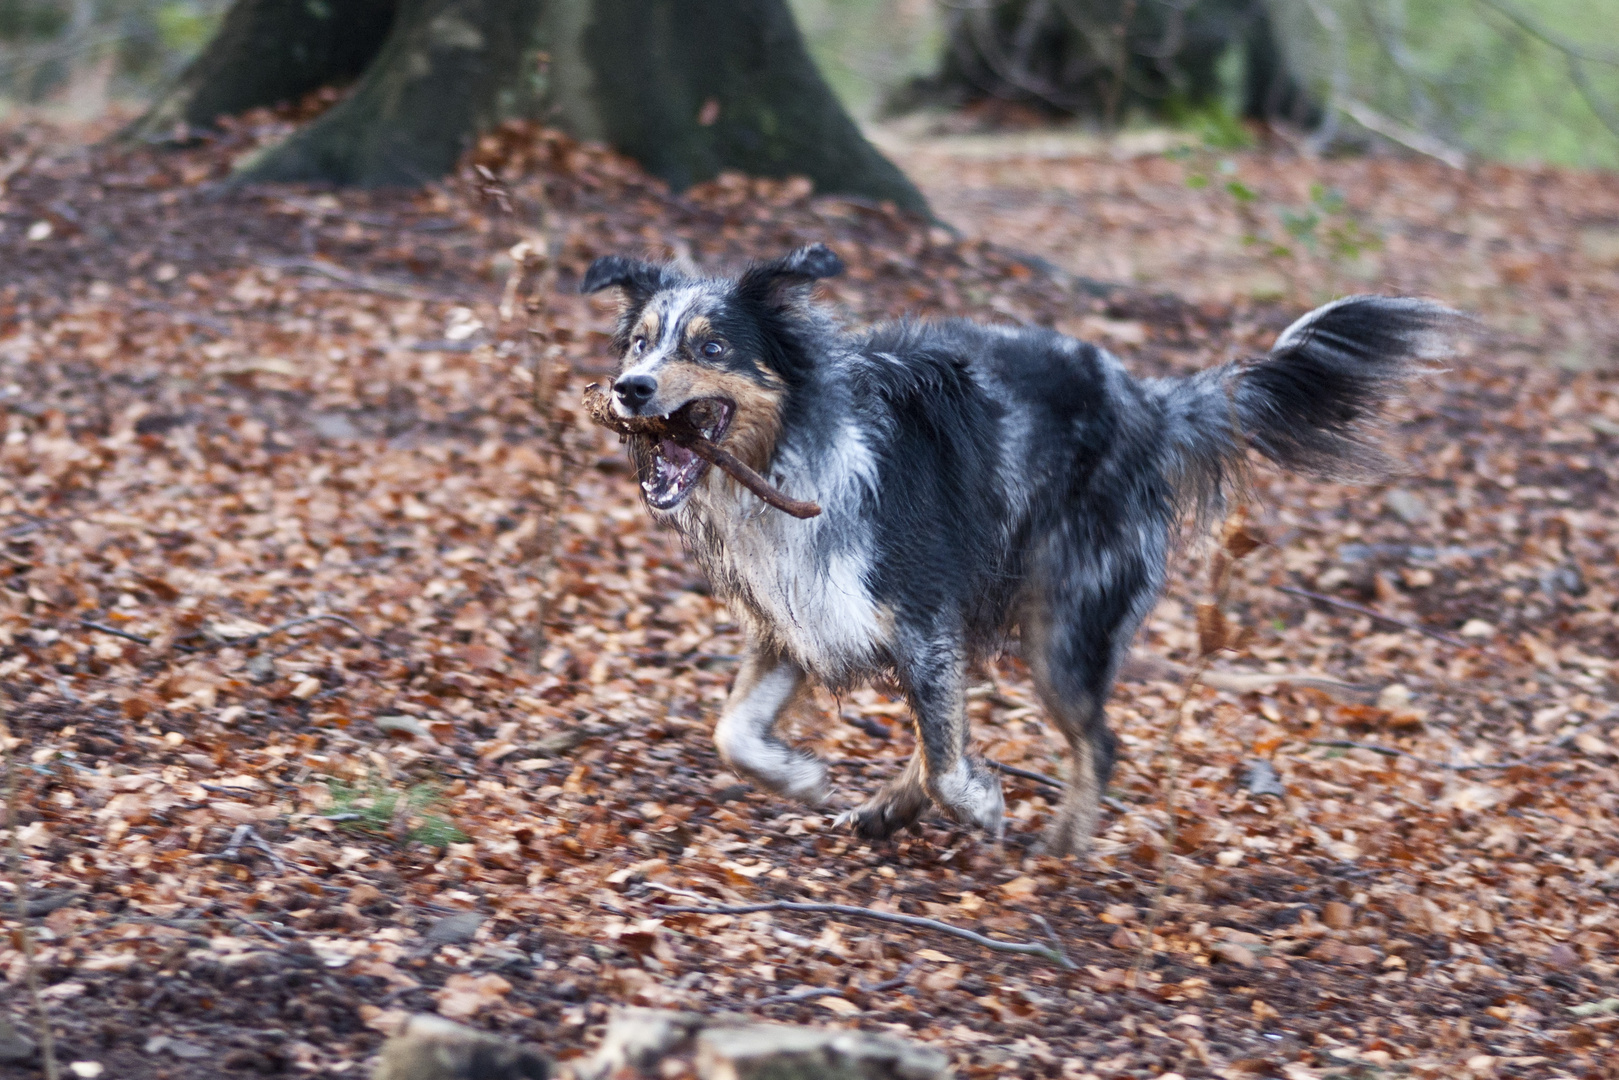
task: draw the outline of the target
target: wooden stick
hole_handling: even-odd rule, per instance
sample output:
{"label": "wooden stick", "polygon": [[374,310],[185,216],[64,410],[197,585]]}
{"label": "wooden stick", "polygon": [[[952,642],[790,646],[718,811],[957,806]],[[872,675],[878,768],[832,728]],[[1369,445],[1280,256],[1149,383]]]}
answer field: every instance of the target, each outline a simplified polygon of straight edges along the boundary
{"label": "wooden stick", "polygon": [[854,905],[777,901],[762,904],[730,905],[676,906],[657,908],[660,912],[676,913],[736,915],[772,911],[789,911],[813,914],[825,914],[887,922],[914,928],[928,929],[969,941],[992,951],[1032,956],[1046,960],[1066,970],[1077,970],[1076,966],[1060,948],[1060,943],[1047,944],[1000,941],[942,921],[899,913],[882,912]]}
{"label": "wooden stick", "polygon": [[1507,769],[1544,763],[1555,755],[1548,753],[1539,754],[1529,758],[1513,759],[1501,762],[1453,764],[1426,758],[1395,748],[1346,740],[1319,739],[1310,741],[1308,745],[1344,749],[1361,749],[1389,757],[1403,757],[1417,762],[1425,766],[1458,772],[1498,769]]}
{"label": "wooden stick", "polygon": [[1476,647],[1467,642],[1416,623],[1389,616],[1367,607],[1324,594],[1289,586],[1274,586],[1279,591],[1309,599],[1367,616],[1383,623],[1420,633],[1455,647],[1469,648]]}
{"label": "wooden stick", "polygon": [[614,412],[607,394],[595,383],[587,387],[584,403],[586,414],[594,422],[617,432],[622,436],[632,435],[672,441],[728,474],[769,505],[799,519],[816,517],[823,511],[817,503],[788,497],[745,463],[688,425],[660,417],[623,417]]}

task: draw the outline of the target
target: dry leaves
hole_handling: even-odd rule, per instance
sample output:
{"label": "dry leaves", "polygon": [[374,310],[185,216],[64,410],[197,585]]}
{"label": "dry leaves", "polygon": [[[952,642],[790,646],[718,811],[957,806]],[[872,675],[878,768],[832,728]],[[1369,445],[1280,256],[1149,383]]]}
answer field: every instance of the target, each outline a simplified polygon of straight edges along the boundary
{"label": "dry leaves", "polygon": [[[940,163],[936,148],[908,160],[948,217],[1105,278],[1151,270],[1153,289],[1083,296],[1002,252],[858,203],[812,199],[803,184],[726,178],[677,199],[609,153],[513,128],[478,148],[517,210],[509,217],[470,178],[411,194],[199,187],[287,121],[260,115],[214,143],[176,152],[79,146],[60,131],[12,128],[0,140],[49,148],[5,190],[0,303],[0,677],[27,767],[21,832],[35,897],[75,897],[37,919],[68,1060],[146,1076],[152,1035],[210,1049],[208,1060],[161,1059],[173,1080],[286,1069],[349,1076],[403,1014],[432,1008],[568,1052],[589,1044],[609,1002],[749,1010],[780,1018],[900,1026],[952,1052],[963,1076],[1455,1075],[1485,1057],[1497,1075],[1599,1075],[1613,1061],[1614,1013],[1576,1009],[1611,997],[1616,936],[1616,501],[1619,388],[1609,362],[1619,278],[1580,238],[1619,219],[1612,178],[1504,169],[1452,177],[1418,162],[1241,156],[1245,183],[1335,183],[1387,240],[1357,286],[1419,289],[1483,311],[1495,340],[1415,389],[1390,444],[1409,471],[1381,489],[1256,473],[1253,533],[1237,532],[1224,626],[1196,610],[1210,568],[1195,547],[1142,634],[1141,651],[1186,667],[1209,651],[1230,689],[1203,689],[1185,728],[1169,902],[1149,941],[1144,921],[1166,848],[1156,748],[1178,691],[1173,675],[1123,683],[1110,711],[1121,755],[1095,856],[1081,864],[1028,853],[1057,796],[1047,785],[1006,777],[1011,840],[1001,847],[938,822],[874,848],[831,830],[831,818],[755,793],[722,769],[709,742],[741,642],[672,537],[649,527],[617,446],[571,410],[584,383],[602,374],[611,305],[566,291],[594,255],[651,248],[713,266],[825,239],[852,264],[827,296],[856,320],[907,311],[1081,326],[1151,375],[1263,350],[1304,304],[1249,300],[1269,256],[1242,243],[1242,223],[1163,159]],[[786,914],[665,914],[672,889],[722,903],[796,898],[924,915],[1011,940],[1038,940],[1044,915],[1082,969],[1070,975],[886,928]],[[814,700],[796,727],[855,798],[898,770],[909,751],[903,707],[876,688]],[[1059,774],[1059,749],[1021,664],[1010,655],[978,672],[967,704],[982,751],[1010,765]],[[1276,591],[1298,585],[1459,636],[1466,649]],[[572,472],[561,471],[529,398],[547,355],[562,366],[551,386]],[[1271,764],[1284,794],[1254,795],[1244,779],[1253,760]],[[1155,959],[1143,989],[1128,989],[1127,968],[1145,939]],[[1293,276],[1308,291],[1343,269],[1311,262]],[[1413,757],[1315,745],[1320,739],[1397,747]],[[1301,670],[1325,676],[1317,687],[1252,677]],[[1431,767],[1517,759],[1536,764],[1469,772]]]}

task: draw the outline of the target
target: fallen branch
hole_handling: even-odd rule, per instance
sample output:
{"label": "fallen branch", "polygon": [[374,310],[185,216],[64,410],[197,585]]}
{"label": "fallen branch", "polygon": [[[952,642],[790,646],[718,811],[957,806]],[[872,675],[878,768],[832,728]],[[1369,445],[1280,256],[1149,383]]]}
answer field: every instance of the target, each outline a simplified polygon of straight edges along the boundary
{"label": "fallen branch", "polygon": [[1036,771],[1009,765],[993,760],[985,759],[985,763],[1003,773],[1035,782],[1059,791],[1065,791],[1067,786],[1061,780]]}
{"label": "fallen branch", "polygon": [[662,912],[673,913],[738,915],[774,911],[788,911],[809,914],[837,915],[847,918],[865,919],[933,931],[968,941],[995,952],[1034,956],[1067,970],[1077,970],[1076,966],[1068,957],[1047,926],[1046,931],[1053,944],[1046,944],[1000,941],[942,921],[900,913],[882,912],[854,905],[776,901],[759,904],[733,905],[676,906],[656,909]]}
{"label": "fallen branch", "polygon": [[230,644],[238,646],[250,646],[277,634],[296,627],[319,621],[331,621],[340,623],[350,629],[363,640],[370,641],[370,637],[361,628],[348,618],[340,615],[324,613],[318,613],[292,619],[263,631],[238,639],[231,640]]}
{"label": "fallen branch", "polygon": [[249,841],[269,858],[278,872],[284,874],[287,868],[285,863],[273,849],[256,831],[251,825],[243,824],[236,827],[225,850],[210,857],[236,862],[240,862],[240,854],[243,844]]}
{"label": "fallen branch", "polygon": [[145,646],[152,644],[152,640],[102,623],[81,619],[79,625],[84,628],[124,639]]}
{"label": "fallen branch", "polygon": [[[1365,704],[1375,701],[1381,687],[1353,683],[1322,673],[1301,671],[1261,672],[1219,670],[1211,669],[1204,672],[1202,683],[1215,689],[1239,693],[1253,692],[1280,686],[1299,686],[1317,689],[1337,697]],[[1122,681],[1153,680],[1182,682],[1189,672],[1187,667],[1160,657],[1141,655],[1129,657],[1122,666],[1119,677]]]}
{"label": "fallen branch", "polygon": [[696,454],[708,463],[721,469],[766,503],[796,518],[805,519],[819,515],[822,509],[815,502],[792,499],[781,492],[749,466],[723,448],[713,443],[691,426],[663,417],[621,417],[614,412],[607,394],[595,383],[587,387],[584,403],[586,414],[594,422],[624,436],[633,435],[657,439],[666,439]]}
{"label": "fallen branch", "polygon": [[0,752],[3,756],[6,790],[6,821],[10,842],[8,860],[14,889],[20,941],[24,959],[25,983],[36,1011],[43,1068],[47,1080],[58,1080],[59,1073],[55,1053],[54,1038],[48,1012],[40,990],[27,903],[27,883],[22,864],[23,855],[19,833],[20,811],[9,725],[0,729]]}
{"label": "fallen branch", "polygon": [[1187,675],[1169,728],[1162,743],[1169,762],[1164,785],[1164,803],[1166,818],[1163,853],[1158,879],[1144,929],[1143,940],[1129,977],[1131,987],[1139,987],[1152,953],[1155,929],[1162,917],[1167,898],[1177,833],[1176,800],[1179,767],[1178,734],[1192,708],[1193,694],[1218,653],[1234,644],[1238,636],[1223,613],[1236,563],[1263,545],[1263,540],[1247,529],[1245,509],[1240,507],[1226,522],[1221,546],[1212,555],[1213,602],[1198,605],[1196,615],[1198,659]]}
{"label": "fallen branch", "polygon": [[246,918],[239,918],[240,923],[257,931],[273,942],[279,945],[289,945],[289,940],[278,935],[265,926]]}
{"label": "fallen branch", "polygon": [[[1065,793],[1068,787],[1063,781],[1039,772],[1005,764],[991,759],[984,759],[984,763],[1007,775],[1022,778]],[[1102,796],[1099,800],[1101,804],[1118,813],[1128,812],[1129,808],[1124,802],[1110,796]]]}
{"label": "fallen branch", "polygon": [[[797,990],[765,997],[748,1003],[756,1007],[765,1005],[789,1003],[829,996],[847,998],[850,989],[818,987],[807,987]],[[854,992],[865,995],[891,990],[903,985],[916,966],[914,962],[903,967],[896,976],[869,986],[856,979],[852,988]]]}
{"label": "fallen branch", "polygon": [[1466,156],[1462,152],[1432,136],[1407,126],[1373,109],[1369,105],[1348,96],[1343,96],[1333,102],[1333,106],[1367,129],[1419,153],[1437,160],[1453,169],[1466,169]]}
{"label": "fallen branch", "polygon": [[1455,647],[1472,648],[1472,644],[1455,637],[1410,621],[1386,615],[1368,607],[1327,595],[1290,586],[1274,586],[1278,591],[1302,597],[1367,616],[1379,622],[1420,633]]}
{"label": "fallen branch", "polygon": [[257,263],[268,268],[319,275],[356,290],[372,292],[397,298],[428,302],[443,301],[446,297],[372,275],[355,272],[323,260],[291,258],[260,258]]}
{"label": "fallen branch", "polygon": [[1549,753],[1540,754],[1530,758],[1516,759],[1503,762],[1485,763],[1452,764],[1422,757],[1399,749],[1347,740],[1310,740],[1308,745],[1345,749],[1360,749],[1390,757],[1403,757],[1427,766],[1457,772],[1497,769],[1505,769],[1542,763],[1555,755]]}

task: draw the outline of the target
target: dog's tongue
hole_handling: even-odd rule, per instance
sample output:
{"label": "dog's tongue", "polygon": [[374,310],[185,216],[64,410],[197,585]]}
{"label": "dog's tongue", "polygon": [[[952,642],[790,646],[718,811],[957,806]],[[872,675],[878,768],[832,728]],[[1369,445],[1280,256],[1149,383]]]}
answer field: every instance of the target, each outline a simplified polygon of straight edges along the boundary
{"label": "dog's tongue", "polygon": [[683,472],[696,461],[697,455],[692,451],[670,440],[665,439],[660,441],[658,445],[658,455],[677,471]]}

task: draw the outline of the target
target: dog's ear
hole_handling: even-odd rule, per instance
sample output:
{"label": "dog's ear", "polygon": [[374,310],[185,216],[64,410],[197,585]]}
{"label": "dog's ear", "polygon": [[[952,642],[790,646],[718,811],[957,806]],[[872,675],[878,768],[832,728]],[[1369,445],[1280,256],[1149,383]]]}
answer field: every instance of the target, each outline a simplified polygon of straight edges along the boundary
{"label": "dog's ear", "polygon": [[841,274],[845,268],[843,261],[826,244],[817,243],[802,247],[776,260],[751,266],[738,281],[738,292],[769,302],[779,303],[799,296],[802,289],[817,280]]}
{"label": "dog's ear", "polygon": [[608,255],[596,259],[589,267],[580,285],[580,293],[591,294],[610,287],[621,287],[632,302],[641,303],[671,283],[669,271],[663,266],[617,255]]}

